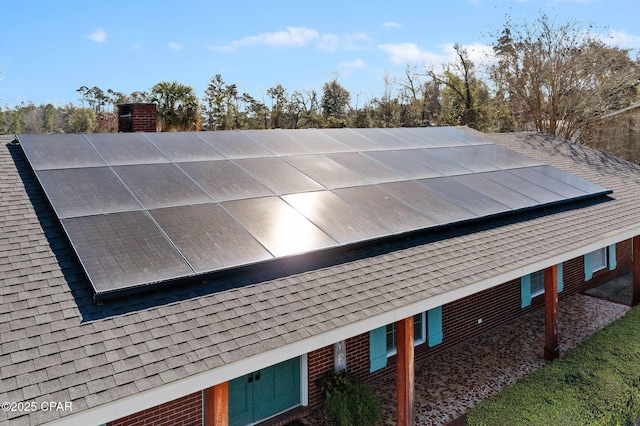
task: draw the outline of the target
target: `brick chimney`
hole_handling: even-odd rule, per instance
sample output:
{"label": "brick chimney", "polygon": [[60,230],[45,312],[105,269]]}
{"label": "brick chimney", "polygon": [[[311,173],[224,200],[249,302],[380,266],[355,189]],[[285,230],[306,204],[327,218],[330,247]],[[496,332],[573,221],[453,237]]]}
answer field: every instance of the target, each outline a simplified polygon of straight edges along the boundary
{"label": "brick chimney", "polygon": [[117,105],[118,109],[118,132],[156,132],[157,114],[156,109],[156,105],[151,103],[133,103],[129,104],[121,104]]}

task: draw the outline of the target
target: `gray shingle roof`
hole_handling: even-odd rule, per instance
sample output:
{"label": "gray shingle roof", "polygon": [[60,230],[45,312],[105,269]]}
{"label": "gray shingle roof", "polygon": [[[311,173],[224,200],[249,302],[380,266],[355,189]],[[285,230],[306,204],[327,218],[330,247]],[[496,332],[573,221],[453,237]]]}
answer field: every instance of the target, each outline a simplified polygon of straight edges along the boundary
{"label": "gray shingle roof", "polygon": [[492,141],[613,190],[608,202],[585,201],[495,220],[412,237],[401,241],[386,241],[368,250],[342,252],[340,261],[309,258],[306,271],[287,261],[277,265],[281,269],[255,271],[241,283],[228,281],[206,284],[172,292],[162,292],[94,305],[89,284],[31,172],[20,147],[2,144],[0,148],[0,396],[1,401],[73,401],[73,412],[41,411],[26,413],[0,411],[0,423],[10,418],[15,425],[35,425],[105,404],[292,343],[347,326],[364,319],[459,290],[473,284],[591,244],[618,233],[640,231],[640,168],[584,147],[538,134],[485,135]]}

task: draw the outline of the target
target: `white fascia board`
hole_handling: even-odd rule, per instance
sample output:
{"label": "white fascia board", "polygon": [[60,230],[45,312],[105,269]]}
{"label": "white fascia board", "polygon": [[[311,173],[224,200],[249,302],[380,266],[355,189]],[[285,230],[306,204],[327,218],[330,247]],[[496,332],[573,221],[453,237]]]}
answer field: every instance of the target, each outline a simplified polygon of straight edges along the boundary
{"label": "white fascia board", "polygon": [[240,376],[305,354],[428,310],[466,297],[487,289],[495,287],[528,274],[575,258],[599,249],[640,235],[640,226],[617,233],[606,234],[595,242],[498,275],[394,310],[359,321],[268,351],[246,358],[152,389],[103,405],[74,414],[46,424],[52,426],[74,426],[97,425],[109,422],[179,398],[190,394],[236,378]]}

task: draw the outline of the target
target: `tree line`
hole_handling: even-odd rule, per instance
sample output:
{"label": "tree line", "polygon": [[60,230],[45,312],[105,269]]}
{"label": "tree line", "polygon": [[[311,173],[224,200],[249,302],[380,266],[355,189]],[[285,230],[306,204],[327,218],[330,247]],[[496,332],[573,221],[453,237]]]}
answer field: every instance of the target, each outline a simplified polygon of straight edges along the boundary
{"label": "tree line", "polygon": [[493,54],[481,73],[464,46],[454,44],[455,59],[446,64],[415,66],[407,65],[402,76],[393,76],[388,72],[381,76],[383,90],[378,96],[366,99],[345,89],[336,73],[321,88],[291,91],[277,83],[258,97],[238,90],[237,84],[226,82],[220,73],[211,78],[200,100],[194,89],[177,81],[161,81],[147,91],[126,94],[109,89],[79,87],[80,105],[37,105],[26,103],[0,110],[0,133],[117,132],[116,104],[148,102],[157,104],[159,131],[348,127],[402,127],[463,125],[487,132],[537,130],[585,143],[599,133],[594,130],[601,127],[603,116],[639,102],[640,60],[630,58],[630,50],[611,46],[589,26],[576,21],[558,24],[542,12],[533,22],[514,22],[508,16],[502,27],[493,37]]}

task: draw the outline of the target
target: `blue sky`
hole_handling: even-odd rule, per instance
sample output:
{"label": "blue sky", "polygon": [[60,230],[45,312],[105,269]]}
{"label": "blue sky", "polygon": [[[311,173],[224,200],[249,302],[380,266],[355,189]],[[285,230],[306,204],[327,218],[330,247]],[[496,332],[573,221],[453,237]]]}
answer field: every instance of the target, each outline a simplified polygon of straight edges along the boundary
{"label": "blue sky", "polygon": [[79,103],[77,89],[83,85],[128,93],[148,90],[159,81],[176,80],[193,87],[201,98],[211,77],[219,73],[227,83],[236,83],[241,91],[260,99],[268,89],[280,82],[288,91],[314,89],[321,93],[322,85],[337,73],[339,81],[355,96],[365,100],[381,95],[384,89],[382,76],[387,70],[391,76],[402,76],[406,65],[437,65],[450,59],[452,43],[458,42],[468,47],[474,56],[486,50],[508,14],[517,20],[533,21],[541,10],[561,24],[571,19],[594,24],[621,48],[640,49],[640,3],[636,0],[483,0],[305,1],[253,0],[201,1],[195,0],[165,1],[109,0],[97,2],[84,0],[50,1],[1,1],[0,8],[2,19],[0,48],[0,105],[14,106],[22,102],[65,104],[69,102]]}

